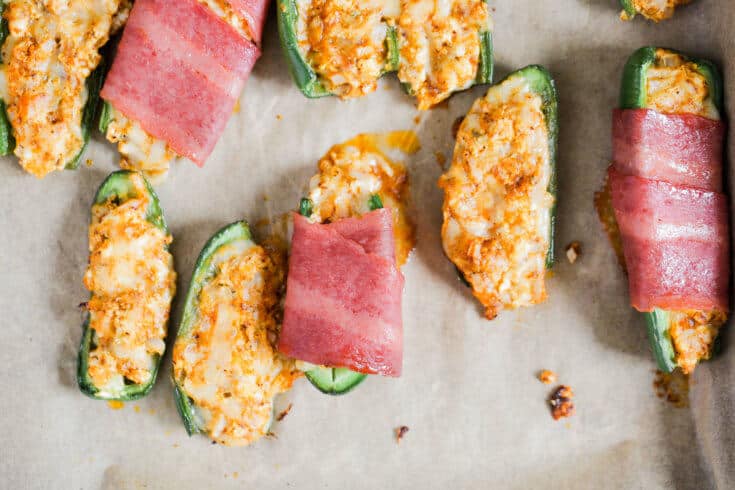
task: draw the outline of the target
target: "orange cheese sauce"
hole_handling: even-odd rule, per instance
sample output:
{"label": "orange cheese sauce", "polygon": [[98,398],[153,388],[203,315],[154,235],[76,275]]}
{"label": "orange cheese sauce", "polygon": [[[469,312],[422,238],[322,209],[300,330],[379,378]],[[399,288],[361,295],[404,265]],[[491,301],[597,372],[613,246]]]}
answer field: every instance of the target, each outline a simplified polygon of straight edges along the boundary
{"label": "orange cheese sauce", "polygon": [[370,197],[377,194],[385,207],[393,212],[397,262],[399,266],[404,265],[415,245],[415,229],[408,212],[409,188],[407,171],[399,159],[416,152],[421,147],[414,131],[396,131],[382,134],[362,134],[343,143],[333,146],[318,163],[319,172],[311,179],[308,197],[314,205],[311,219],[318,222],[327,222],[349,217],[359,216],[370,211],[369,206]]}

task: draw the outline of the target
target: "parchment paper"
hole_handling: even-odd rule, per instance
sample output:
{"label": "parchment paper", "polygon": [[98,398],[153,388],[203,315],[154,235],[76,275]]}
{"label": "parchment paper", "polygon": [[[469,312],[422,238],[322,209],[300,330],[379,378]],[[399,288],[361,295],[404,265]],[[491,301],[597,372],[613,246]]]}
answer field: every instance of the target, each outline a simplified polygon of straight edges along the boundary
{"label": "parchment paper", "polygon": [[[655,25],[640,20],[620,23],[615,0],[493,0],[497,77],[529,63],[543,63],[554,73],[560,93],[561,122],[557,248],[560,256],[550,283],[549,303],[485,321],[475,300],[458,281],[440,246],[441,200],[435,151],[452,158],[451,125],[486,88],[479,87],[453,97],[447,107],[419,114],[391,76],[384,80],[377,93],[348,103],[334,99],[306,100],[291,82],[278,44],[274,14],[267,25],[265,51],[243,93],[241,111],[235,115],[204,170],[187,163],[176,165],[167,181],[157,188],[174,236],[173,250],[180,279],[171,329],[174,333],[195,258],[208,237],[226,223],[242,218],[280,222],[280,215],[295,207],[319,157],[332,145],[362,132],[415,129],[423,149],[408,161],[419,245],[406,269],[404,377],[396,380],[372,377],[348,397],[324,397],[304,381],[278,400],[278,409],[294,404],[290,414],[273,428],[277,436],[243,449],[211,445],[205,437],[188,438],[173,405],[168,354],[157,384],[149,397],[116,410],[80,394],[74,376],[82,313],[76,305],[88,297],[80,282],[86,265],[89,206],[97,186],[116,165],[116,153],[98,137],[87,153],[95,165],[36,181],[9,158],[0,163],[1,210],[0,301],[3,323],[0,347],[0,487],[9,489],[382,488],[572,488],[734,488],[735,353],[731,350],[696,371],[691,409],[676,409],[655,397],[652,385],[654,367],[642,319],[629,308],[625,282],[591,204],[610,158],[610,111],[616,104],[622,65],[633,50],[648,43],[668,46],[714,59],[725,68],[728,94],[735,94],[733,7],[731,0],[701,0],[677,13],[675,20]],[[576,393],[577,414],[567,421],[552,421],[545,401],[551,389],[534,378],[544,368],[554,370]],[[561,256],[566,243],[581,240],[584,253],[574,266]],[[411,429],[398,445],[392,430],[403,424]],[[255,227],[260,238],[283,227]]]}

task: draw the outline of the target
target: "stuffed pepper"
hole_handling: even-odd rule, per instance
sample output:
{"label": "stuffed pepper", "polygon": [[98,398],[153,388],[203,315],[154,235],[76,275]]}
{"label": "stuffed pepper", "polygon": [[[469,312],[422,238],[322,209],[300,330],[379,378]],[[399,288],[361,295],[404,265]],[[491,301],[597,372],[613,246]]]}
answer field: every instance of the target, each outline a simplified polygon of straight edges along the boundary
{"label": "stuffed pepper", "polygon": [[280,305],[285,269],[285,258],[283,252],[254,244],[247,222],[236,222],[224,228],[214,235],[205,246],[196,263],[173,351],[173,375],[177,407],[189,434],[204,433],[214,441],[227,445],[246,445],[266,435],[269,431],[273,417],[273,404],[275,396],[289,389],[301,373],[296,369],[293,361],[279,354],[275,347],[281,316]]}
{"label": "stuffed pepper", "polygon": [[353,1],[317,0],[278,0],[279,33],[291,74],[300,90],[308,97],[336,95],[342,98],[360,97],[375,90],[379,78],[386,73],[396,71],[407,92],[416,96],[419,109],[426,109],[444,100],[454,92],[466,89],[476,83],[488,83],[492,77],[492,23],[487,2],[483,0],[437,2],[429,0],[391,2],[384,0]]}
{"label": "stuffed pepper", "polygon": [[490,88],[485,96],[476,101],[459,127],[452,164],[438,182],[444,193],[442,237],[444,251],[483,306],[487,319],[493,319],[500,310],[532,305],[545,301],[547,295],[545,283],[546,271],[554,262],[553,241],[555,206],[555,168],[558,126],[556,89],[553,80],[542,66],[530,66],[513,73],[500,83]]}
{"label": "stuffed pepper", "polygon": [[685,373],[691,372],[699,361],[711,357],[718,331],[725,323],[729,308],[730,246],[728,200],[723,190],[723,168],[725,124],[722,120],[722,80],[717,69],[712,63],[665,49],[647,47],[639,50],[628,60],[624,70],[619,110],[613,112],[613,163],[608,172],[611,197],[628,275],[630,299],[633,307],[644,314],[653,351],[660,369],[669,372],[678,367]]}
{"label": "stuffed pepper", "polygon": [[620,0],[622,11],[620,15],[622,20],[629,20],[633,18],[638,14],[642,15],[646,18],[655,22],[671,18],[677,6],[688,4],[692,0]]}
{"label": "stuffed pepper", "polygon": [[319,173],[311,179],[308,195],[301,202],[299,212],[294,214],[294,225],[286,293],[284,319],[278,347],[281,352],[300,361],[299,366],[313,385],[324,393],[342,395],[356,386],[369,374],[400,376],[402,368],[402,296],[404,280],[399,268],[405,263],[414,245],[414,229],[407,212],[408,186],[406,170],[399,160],[418,149],[418,140],[411,132],[396,132],[385,135],[362,135],[332,148],[319,163]]}
{"label": "stuffed pepper", "polygon": [[6,0],[0,4],[2,19],[0,26],[0,100],[0,155],[15,154],[22,168],[39,179],[56,170],[77,167],[88,141],[98,107],[99,93],[106,65],[98,51],[125,21],[130,7],[129,0],[69,0],[62,2],[42,2],[35,0]]}
{"label": "stuffed pepper", "polygon": [[84,277],[84,284],[91,292],[91,297],[86,304],[87,313],[78,360],[78,381],[81,391],[94,398],[113,400],[132,400],[144,396],[153,386],[164,350],[171,303],[175,293],[176,275],[169,247],[172,241],[156,194],[140,173],[127,171],[119,171],[110,175],[99,188],[92,207],[89,234],[89,265]]}
{"label": "stuffed pepper", "polygon": [[136,0],[101,94],[105,103],[99,126],[110,141],[118,144],[122,167],[141,170],[155,182],[165,176],[172,161],[183,156],[202,166],[212,151],[234,109],[243,87],[260,53],[259,46],[268,0],[249,1],[245,0],[179,0],[175,2],[164,0]]}

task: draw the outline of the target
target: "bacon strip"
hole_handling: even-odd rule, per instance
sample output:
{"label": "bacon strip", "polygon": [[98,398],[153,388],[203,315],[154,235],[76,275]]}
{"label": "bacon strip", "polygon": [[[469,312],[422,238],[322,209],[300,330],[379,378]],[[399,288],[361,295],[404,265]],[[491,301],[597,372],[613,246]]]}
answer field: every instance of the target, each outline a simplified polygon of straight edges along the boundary
{"label": "bacon strip", "polygon": [[651,311],[655,308],[670,310],[694,309],[701,310],[719,309],[726,312],[729,307],[730,254],[727,199],[723,194],[619,173],[612,166],[609,171],[613,205],[623,241],[623,247],[629,275],[630,300],[633,306],[640,311]]}
{"label": "bacon strip", "polygon": [[673,184],[699,188],[712,191],[722,192],[723,141],[725,132],[724,122],[690,114],[679,114],[669,115],[646,109],[616,109],[613,113],[613,160],[617,170],[624,174],[664,181]]}
{"label": "bacon strip", "polygon": [[370,212],[362,218],[342,220],[332,224],[315,224],[294,213],[294,228],[283,325],[279,341],[279,350],[289,356],[319,365],[345,367],[361,373],[400,376],[402,367],[402,319],[401,302],[404,279],[396,266],[391,211],[384,209]]}

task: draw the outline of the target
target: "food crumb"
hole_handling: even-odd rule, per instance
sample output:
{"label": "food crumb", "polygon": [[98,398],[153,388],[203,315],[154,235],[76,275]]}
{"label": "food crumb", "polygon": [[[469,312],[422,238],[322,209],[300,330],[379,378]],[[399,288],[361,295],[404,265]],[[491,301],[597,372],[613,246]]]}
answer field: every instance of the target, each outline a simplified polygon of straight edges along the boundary
{"label": "food crumb", "polygon": [[551,384],[557,381],[557,374],[550,370],[544,369],[538,373],[538,378],[542,383],[547,384]]}
{"label": "food crumb", "polygon": [[420,115],[416,115],[413,119],[415,125],[419,125],[421,121],[421,117]]}
{"label": "food crumb", "polygon": [[568,260],[571,264],[575,263],[582,252],[582,247],[580,241],[574,241],[567,245],[566,250],[566,255]]}
{"label": "food crumb", "polygon": [[671,404],[676,408],[684,408],[688,407],[689,380],[689,376],[677,369],[671,373],[665,373],[659,370],[655,370],[655,375],[653,385],[657,397]]}
{"label": "food crumb", "polygon": [[287,416],[292,408],[293,404],[290,403],[287,407],[286,409],[279,413],[276,419],[276,420],[280,422],[281,421]]}
{"label": "food crumb", "polygon": [[134,407],[134,411],[137,413],[140,413],[141,409],[139,405],[135,405]]}
{"label": "food crumb", "polygon": [[281,119],[282,121],[283,117],[281,114],[277,114],[276,117],[276,119],[280,121]]}
{"label": "food crumb", "polygon": [[572,416],[575,412],[575,407],[572,400],[574,394],[571,388],[565,385],[559,385],[552,393],[549,399],[549,403],[552,411],[552,417],[556,420]]}
{"label": "food crumb", "polygon": [[434,153],[436,161],[440,168],[444,169],[443,168],[446,162],[446,156],[441,152],[437,151]]}
{"label": "food crumb", "polygon": [[91,167],[93,164],[93,160],[91,159],[86,159],[85,163],[87,167]]}
{"label": "food crumb", "polygon": [[239,114],[241,108],[240,104],[240,100],[238,99],[233,109],[233,114]]}
{"label": "food crumb", "polygon": [[400,443],[403,438],[408,431],[409,431],[409,427],[404,425],[394,429],[395,433],[396,443]]}
{"label": "food crumb", "polygon": [[237,479],[239,475],[239,473],[237,472],[233,472],[232,477],[235,479]]}
{"label": "food crumb", "polygon": [[108,407],[114,410],[119,410],[123,408],[124,407],[124,403],[122,401],[114,400],[107,401]]}

